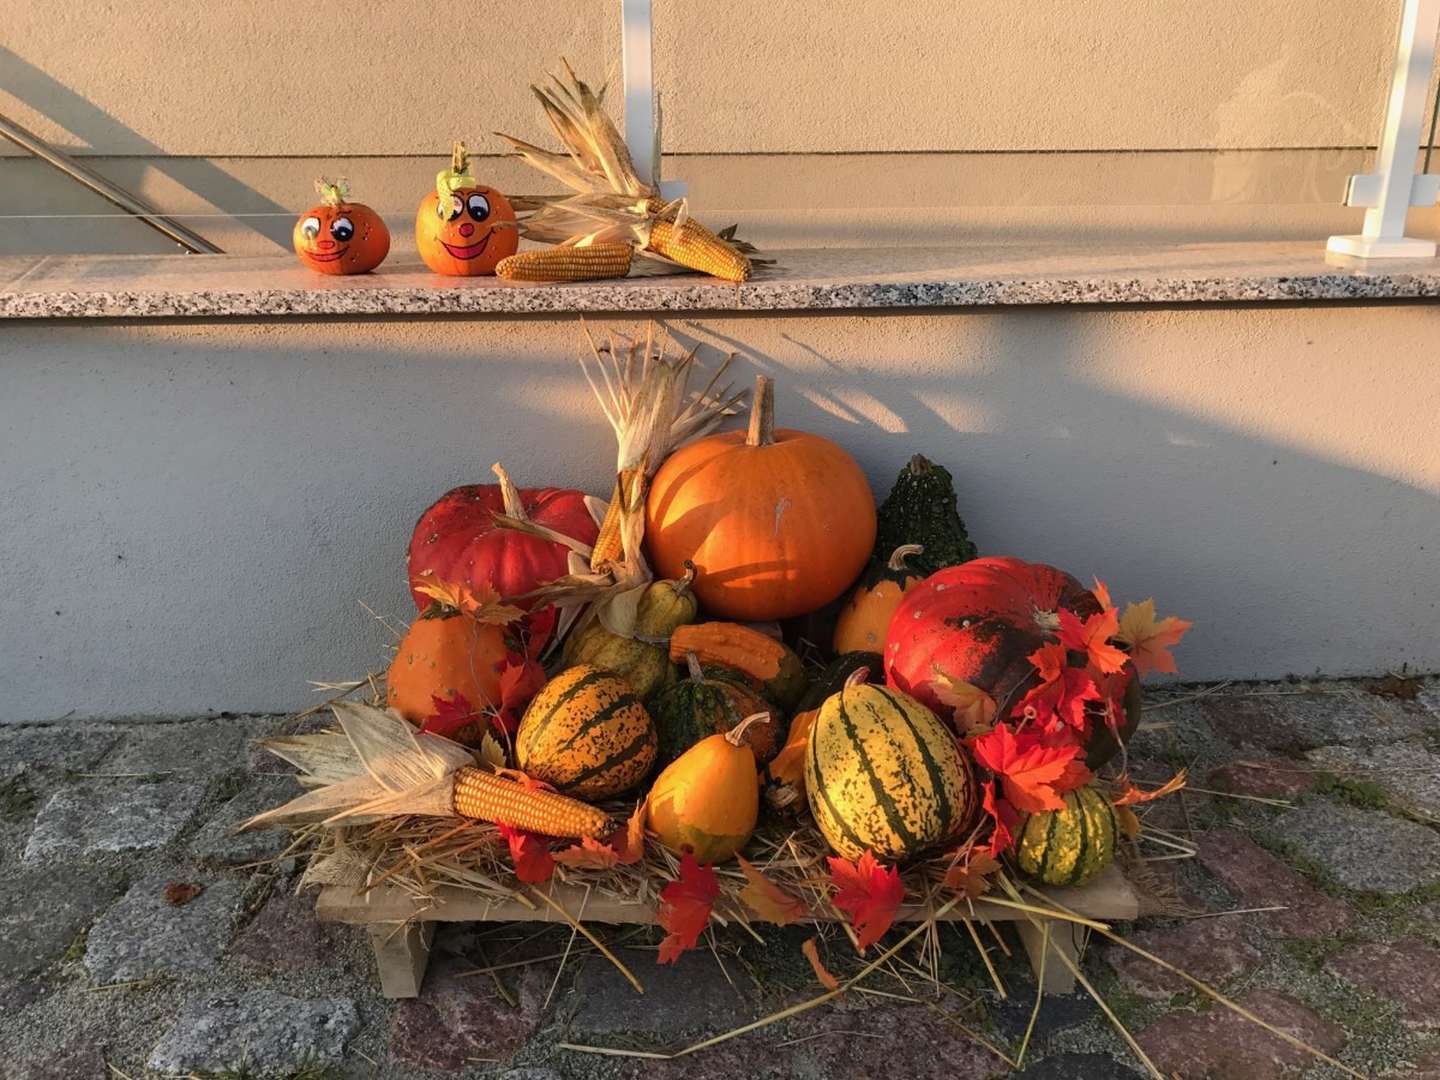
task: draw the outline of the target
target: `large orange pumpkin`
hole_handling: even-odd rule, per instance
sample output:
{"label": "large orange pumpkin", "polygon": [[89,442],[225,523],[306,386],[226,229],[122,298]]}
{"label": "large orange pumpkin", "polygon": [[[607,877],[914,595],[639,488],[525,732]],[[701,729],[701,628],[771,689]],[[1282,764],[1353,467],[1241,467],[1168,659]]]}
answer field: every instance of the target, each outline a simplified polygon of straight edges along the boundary
{"label": "large orange pumpkin", "polygon": [[416,245],[422,259],[433,272],[453,276],[492,276],[498,263],[518,250],[519,235],[513,208],[503,193],[481,184],[469,172],[467,152],[463,143],[455,142],[451,168],[438,173],[435,188],[421,200],[416,217]]}
{"label": "large orange pumpkin", "polygon": [[839,596],[855,579],[868,560],[876,531],[875,504],[866,478],[852,457],[831,440],[804,432],[774,428],[772,382],[758,375],[748,432],[727,432],[698,439],[675,452],[655,474],[647,504],[646,538],[655,567],[663,577],[678,577],[688,559],[696,566],[695,591],[708,615],[743,621],[767,621],[810,613]]}
{"label": "large orange pumpkin", "polygon": [[315,183],[323,201],[300,216],[292,232],[292,243],[299,259],[305,266],[320,273],[336,275],[365,273],[377,268],[389,253],[390,234],[380,215],[366,205],[348,201],[348,186],[343,179],[332,183],[322,177]]}

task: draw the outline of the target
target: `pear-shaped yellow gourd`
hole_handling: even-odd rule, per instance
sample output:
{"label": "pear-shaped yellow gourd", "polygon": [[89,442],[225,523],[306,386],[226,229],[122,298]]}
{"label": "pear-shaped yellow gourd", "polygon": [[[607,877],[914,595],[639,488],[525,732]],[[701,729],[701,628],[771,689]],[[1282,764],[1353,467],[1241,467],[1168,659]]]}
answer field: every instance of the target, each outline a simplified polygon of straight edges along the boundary
{"label": "pear-shaped yellow gourd", "polygon": [[742,738],[749,724],[768,719],[768,713],[759,713],[747,718],[728,732],[709,736],[695,744],[660,773],[650,791],[647,810],[647,825],[665,846],[678,853],[689,849],[699,863],[710,864],[727,861],[743,848],[756,826],[759,806],[759,781],[755,755]]}

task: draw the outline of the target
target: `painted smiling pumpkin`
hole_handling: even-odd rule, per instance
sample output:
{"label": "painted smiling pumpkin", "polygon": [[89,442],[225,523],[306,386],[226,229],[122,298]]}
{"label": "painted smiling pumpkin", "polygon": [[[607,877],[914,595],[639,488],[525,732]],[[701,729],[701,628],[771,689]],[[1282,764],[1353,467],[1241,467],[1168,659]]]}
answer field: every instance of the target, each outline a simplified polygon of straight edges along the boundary
{"label": "painted smiling pumpkin", "polygon": [[497,190],[480,184],[469,172],[467,152],[463,142],[454,143],[452,167],[438,173],[435,189],[422,200],[416,215],[416,245],[423,261],[435,273],[454,276],[493,275],[499,262],[517,251],[519,238],[515,212],[506,197]]}
{"label": "painted smiling pumpkin", "polygon": [[350,202],[348,184],[342,179],[332,183],[321,177],[314,183],[322,202],[302,214],[293,229],[292,242],[300,261],[310,269],[327,274],[358,274],[374,270],[386,257],[390,248],[390,233],[378,213],[363,204]]}

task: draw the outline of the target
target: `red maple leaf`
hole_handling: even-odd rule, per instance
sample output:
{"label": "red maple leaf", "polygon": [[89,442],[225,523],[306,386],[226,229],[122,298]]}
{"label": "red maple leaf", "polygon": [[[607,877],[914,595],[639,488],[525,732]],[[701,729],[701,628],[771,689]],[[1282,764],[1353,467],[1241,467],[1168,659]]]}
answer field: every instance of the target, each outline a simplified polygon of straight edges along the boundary
{"label": "red maple leaf", "polygon": [[448,699],[432,694],[433,713],[422,723],[420,731],[435,734],[469,745],[478,745],[479,740],[488,726],[488,722],[483,714],[475,709],[464,695],[457,691],[452,691]]}
{"label": "red maple leaf", "polygon": [[1028,657],[1041,679],[1041,683],[1029,691],[1012,710],[1011,717],[1036,722],[1042,729],[1053,732],[1066,724],[1082,734],[1088,729],[1087,702],[1100,700],[1100,692],[1093,678],[1087,671],[1068,666],[1066,649],[1060,644],[1046,643]]}
{"label": "red maple leaf", "polygon": [[855,863],[838,856],[828,858],[832,882],[838,890],[832,901],[835,907],[849,916],[861,952],[877,941],[889,930],[905,892],[896,867],[882,867],[871,850],[866,850]]}
{"label": "red maple leaf", "polygon": [[1058,613],[1060,642],[1066,649],[1084,652],[1089,663],[1102,672],[1113,673],[1122,669],[1128,657],[1125,651],[1109,643],[1119,632],[1119,613],[1115,607],[1108,607],[1082,622],[1073,612],[1062,608]]}
{"label": "red maple leaf", "polygon": [[691,853],[686,852],[682,857],[678,879],[663,887],[656,921],[668,932],[660,945],[658,963],[674,963],[684,952],[695,947],[709,920],[713,904],[719,894],[718,881],[712,867],[698,864]]}
{"label": "red maple leaf", "polygon": [[971,745],[976,760],[1003,780],[1005,797],[1015,809],[1029,813],[1065,808],[1055,786],[1066,776],[1071,763],[1081,754],[1082,748],[1073,742],[1047,746],[1038,735],[1027,732],[1017,735],[1006,725],[998,725],[993,732],[973,740]]}
{"label": "red maple leaf", "polygon": [[548,881],[554,870],[554,860],[545,841],[535,834],[523,831],[501,823],[498,827],[501,835],[508,843],[517,878],[523,882],[536,884]]}
{"label": "red maple leaf", "polygon": [[546,681],[544,669],[534,660],[522,655],[509,653],[499,677],[499,721],[507,732],[513,734],[518,728],[520,719],[526,707]]}
{"label": "red maple leaf", "polygon": [[997,858],[1014,845],[1014,831],[1020,824],[1021,814],[1002,797],[997,797],[995,781],[986,781],[983,786],[982,809],[993,819],[993,827],[988,851],[991,856]]}

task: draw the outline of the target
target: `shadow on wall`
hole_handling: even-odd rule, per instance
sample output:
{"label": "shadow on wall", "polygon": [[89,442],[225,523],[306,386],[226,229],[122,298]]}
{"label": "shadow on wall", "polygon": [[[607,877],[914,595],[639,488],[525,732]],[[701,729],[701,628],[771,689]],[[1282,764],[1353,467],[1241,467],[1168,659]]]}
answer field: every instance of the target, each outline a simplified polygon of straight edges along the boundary
{"label": "shadow on wall", "polygon": [[[194,158],[167,159],[165,150],[149,141],[86,98],[0,44],[0,91],[26,103],[90,147],[142,144],[145,151],[156,156],[149,161],[173,183],[193,191],[223,214],[266,212],[284,215],[276,218],[234,219],[288,251],[295,210],[273,202],[206,159]],[[45,251],[86,250],[82,238],[94,228],[94,222],[82,220],[56,221]],[[126,164],[123,160],[110,166],[116,175],[106,177],[135,193],[139,178],[121,175]],[[85,189],[58,171],[53,172],[54,183]],[[156,251],[169,252],[176,247],[161,236]],[[114,208],[96,196],[97,212],[111,212]],[[127,227],[148,235],[151,230],[137,221]],[[66,229],[79,231],[79,238],[64,237]],[[203,222],[196,230],[204,235]],[[27,212],[23,207],[13,212]]]}
{"label": "shadow on wall", "polygon": [[[0,620],[11,636],[0,662],[4,721],[79,715],[285,709],[307,702],[306,679],[345,679],[385,666],[386,632],[356,605],[408,619],[403,556],[415,516],[452,484],[483,479],[499,457],[523,485],[565,484],[605,493],[614,443],[573,364],[574,324],[525,320],[242,324],[30,325],[6,329],[0,499],[10,512],[0,536]],[[1420,305],[1379,309],[1041,310],[790,318],[739,317],[676,324],[676,332],[737,350],[777,379],[779,424],[823,432],[853,451],[881,495],[904,460],[919,450],[952,468],[972,535],[985,553],[1010,553],[1104,578],[1122,600],[1155,596],[1161,608],[1196,620],[1179,659],[1187,677],[1208,678],[1439,668],[1435,540],[1440,533],[1436,448],[1426,433],[1440,406],[1440,373],[1403,347],[1435,335],[1440,309]],[[1386,379],[1356,382],[1353,357],[1371,352],[1393,363]],[[1270,436],[1296,420],[1328,437]],[[1176,384],[1193,396],[1185,407],[1155,401]]]}

